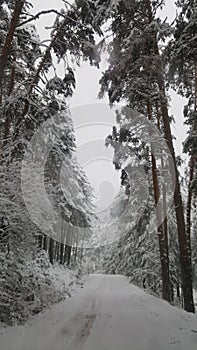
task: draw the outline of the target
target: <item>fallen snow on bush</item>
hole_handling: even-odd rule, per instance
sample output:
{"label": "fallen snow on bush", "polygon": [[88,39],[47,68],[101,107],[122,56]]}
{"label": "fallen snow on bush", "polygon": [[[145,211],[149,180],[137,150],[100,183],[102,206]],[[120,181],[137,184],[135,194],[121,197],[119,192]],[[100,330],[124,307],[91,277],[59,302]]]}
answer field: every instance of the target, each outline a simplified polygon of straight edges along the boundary
{"label": "fallen snow on bush", "polygon": [[11,325],[23,323],[32,315],[37,314],[47,307],[62,300],[71,295],[77,284],[81,285],[81,273],[79,269],[73,270],[57,264],[53,266],[49,263],[46,253],[43,250],[35,259],[26,262],[21,260],[8,259],[1,253],[0,258],[1,265],[0,272],[0,293],[1,297],[0,304],[0,323],[3,325]]}

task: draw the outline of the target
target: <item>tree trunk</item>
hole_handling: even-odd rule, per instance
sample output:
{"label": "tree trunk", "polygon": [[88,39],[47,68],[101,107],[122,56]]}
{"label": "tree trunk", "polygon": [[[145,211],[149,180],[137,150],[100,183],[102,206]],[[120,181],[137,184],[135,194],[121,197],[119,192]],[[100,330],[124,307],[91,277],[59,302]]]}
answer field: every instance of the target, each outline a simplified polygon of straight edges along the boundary
{"label": "tree trunk", "polygon": [[10,24],[6,38],[3,46],[1,55],[0,60],[0,91],[2,90],[3,82],[3,78],[10,50],[16,27],[18,23],[20,15],[21,15],[25,0],[19,0],[15,2],[15,5],[12,18]]}
{"label": "tree trunk", "polygon": [[[50,56],[51,51],[55,43],[58,38],[61,31],[64,26],[64,21],[63,21],[53,38],[52,38],[50,43],[48,47],[47,47],[42,59],[32,80],[30,84],[27,93],[29,97],[31,95],[34,88],[38,84],[40,79],[40,75],[47,61]],[[30,106],[29,100],[28,99],[25,103],[25,105],[22,113],[19,117],[16,124],[15,129],[16,127],[15,136],[15,140],[17,137],[18,133],[18,129],[25,116],[26,116],[29,110],[29,106]]]}
{"label": "tree trunk", "polygon": [[[165,260],[166,258],[166,263],[168,268],[169,286],[172,290],[171,297],[171,301],[175,300],[174,299],[173,286],[171,282],[170,273],[170,268],[169,249],[169,241],[168,226],[167,207],[167,201],[166,186],[164,182],[162,189],[163,201],[163,210],[164,220],[163,224],[164,236],[164,248],[166,253]],[[164,172],[165,174],[165,168],[164,164],[163,155],[161,155],[161,159],[162,175],[165,178]]]}
{"label": "tree trunk", "polygon": [[174,289],[172,283],[171,286],[171,301],[174,302]]}
{"label": "tree trunk", "polygon": [[[164,300],[171,301],[170,279],[169,276],[169,266],[168,247],[168,243],[166,240],[166,236],[164,232],[164,229],[162,221],[162,207],[163,206],[159,205],[160,193],[157,171],[156,158],[155,160],[153,146],[151,143],[151,149],[152,171],[153,185],[154,195],[154,199],[156,208],[157,230],[159,242],[160,259],[161,265],[162,288],[162,296]],[[149,120],[152,120],[152,114],[150,102],[151,101],[147,101],[147,108],[148,116]]]}
{"label": "tree trunk", "polygon": [[[180,254],[180,260],[182,279],[183,290],[184,306],[185,310],[189,312],[194,312],[193,289],[192,273],[191,256],[190,252],[192,248],[188,247],[189,243],[187,239],[185,224],[184,211],[180,186],[179,179],[179,175],[176,163],[176,161],[172,139],[169,117],[168,114],[167,103],[161,102],[161,107],[164,127],[165,137],[172,156],[172,161],[170,160],[172,168],[172,177],[173,175],[173,166],[175,170],[175,183],[174,200],[176,215],[179,242]],[[164,85],[160,83],[160,91],[164,93]]]}
{"label": "tree trunk", "polygon": [[62,264],[63,266],[64,262],[64,245],[62,242],[60,245],[60,264]]}
{"label": "tree trunk", "polygon": [[[191,246],[191,218],[192,200],[192,193],[193,195],[192,183],[194,175],[194,157],[192,153],[189,164],[189,174],[188,193],[187,197],[186,214],[186,230],[187,236],[188,246],[189,250]],[[191,251],[190,249],[190,253],[191,255]]]}
{"label": "tree trunk", "polygon": [[68,250],[67,259],[67,266],[69,266],[71,261],[71,258],[72,246],[68,246]]}
{"label": "tree trunk", "polygon": [[54,262],[54,240],[51,238],[50,237],[49,244],[49,259],[51,264],[55,263]]}
{"label": "tree trunk", "polygon": [[46,235],[44,235],[43,248],[47,253],[48,250],[48,239]]}
{"label": "tree trunk", "polygon": [[[186,215],[186,231],[187,235],[188,247],[190,251],[190,255],[191,253],[191,217],[192,203],[193,191],[192,184],[194,177],[194,171],[195,165],[197,161],[197,158],[195,150],[196,149],[194,146],[195,140],[192,140],[192,146],[190,159],[189,164],[189,175],[188,194],[187,198]],[[194,119],[192,125],[191,137],[196,139],[197,125],[197,120],[196,122],[197,114],[197,64],[195,61],[194,66]]]}
{"label": "tree trunk", "polygon": [[66,238],[65,249],[64,261],[67,265],[68,267],[70,264],[71,260],[72,244],[72,227],[69,227]]}
{"label": "tree trunk", "polygon": [[[158,87],[162,97],[160,102],[161,104],[161,112],[164,129],[165,138],[172,156],[168,158],[171,166],[172,177],[172,181],[174,181],[174,203],[175,207],[177,224],[180,254],[180,259],[181,273],[183,293],[184,305],[184,309],[189,312],[195,312],[194,302],[193,295],[193,279],[192,272],[191,255],[188,248],[188,244],[185,224],[184,211],[180,186],[178,169],[177,167],[175,154],[173,145],[172,136],[169,117],[168,112],[168,108],[165,87],[162,59],[161,60],[158,44],[157,37],[155,34],[155,39],[154,52],[158,57],[157,75],[157,79]],[[152,10],[152,6],[150,0],[146,0],[149,22],[151,23],[153,19]]]}
{"label": "tree trunk", "polygon": [[169,262],[167,245],[165,232],[164,231],[164,227],[162,221],[162,216],[161,209],[162,211],[161,205],[159,208],[158,205],[160,194],[158,180],[157,173],[156,160],[152,153],[151,157],[152,159],[152,170],[153,182],[154,194],[155,204],[157,207],[156,212],[158,225],[157,229],[159,241],[160,259],[161,264],[162,284],[162,296],[164,300],[171,301],[170,281],[169,272]]}
{"label": "tree trunk", "polygon": [[68,267],[70,264],[71,258],[71,254],[72,246],[66,244],[65,246],[65,250],[64,261]]}
{"label": "tree trunk", "polygon": [[42,249],[43,247],[43,235],[39,235],[38,238],[38,245],[39,249]]}
{"label": "tree trunk", "polygon": [[78,262],[77,261],[78,247],[78,246],[76,243],[75,252],[74,259],[74,263]]}
{"label": "tree trunk", "polygon": [[67,254],[68,248],[67,244],[65,244],[64,253],[64,265],[67,261]]}

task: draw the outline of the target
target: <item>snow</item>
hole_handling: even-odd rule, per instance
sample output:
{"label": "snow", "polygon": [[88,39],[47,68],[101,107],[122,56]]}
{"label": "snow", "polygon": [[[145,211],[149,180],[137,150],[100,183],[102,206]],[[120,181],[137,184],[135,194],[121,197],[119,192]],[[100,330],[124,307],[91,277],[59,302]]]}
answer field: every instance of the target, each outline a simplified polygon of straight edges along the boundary
{"label": "snow", "polygon": [[39,36],[36,31],[35,25],[34,25],[30,23],[27,23],[22,25],[17,29],[20,30],[24,29],[29,35],[31,39],[32,43],[38,44],[38,45],[40,44],[40,40]]}
{"label": "snow", "polygon": [[46,251],[40,251],[33,259],[26,256],[26,259],[21,257],[17,260],[11,257],[9,259],[4,253],[0,252],[0,296],[0,323],[10,325],[24,324],[26,320],[28,320],[30,316],[35,315],[54,304],[66,299],[73,293],[73,289],[82,283],[83,283],[83,277],[81,269],[76,267],[71,269],[57,263],[50,265]]}
{"label": "snow", "polygon": [[193,350],[197,348],[197,315],[189,314],[182,310],[173,307],[164,301],[149,295],[137,287],[128,283],[126,277],[115,275],[91,275],[88,278],[84,288],[67,301],[59,303],[43,314],[33,319],[28,325],[19,327],[8,328],[1,331],[0,344],[0,349],[7,350],[100,350],[185,350]]}
{"label": "snow", "polygon": [[196,306],[197,309],[197,290],[194,290],[194,302]]}

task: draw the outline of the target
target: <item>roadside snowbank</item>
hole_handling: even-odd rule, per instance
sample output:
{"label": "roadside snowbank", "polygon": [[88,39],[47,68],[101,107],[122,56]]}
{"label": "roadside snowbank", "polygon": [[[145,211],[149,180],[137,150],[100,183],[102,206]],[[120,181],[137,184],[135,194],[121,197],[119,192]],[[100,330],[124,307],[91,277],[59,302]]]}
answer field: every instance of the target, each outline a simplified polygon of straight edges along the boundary
{"label": "roadside snowbank", "polygon": [[35,315],[51,305],[63,300],[71,295],[76,284],[81,284],[81,273],[79,269],[73,270],[57,264],[53,266],[49,263],[46,253],[43,251],[33,260],[28,261],[5,259],[1,254],[1,258],[0,289],[1,300],[0,301],[0,319],[1,325],[6,325],[22,324],[26,322],[31,315]]}
{"label": "roadside snowbank", "polygon": [[68,300],[60,302],[41,314],[34,317],[26,326],[10,327],[0,331],[0,349],[3,350],[193,350],[197,349],[197,315],[190,314],[184,311],[172,306],[165,301],[147,294],[139,288],[129,283],[127,278],[119,275],[89,275],[83,289]]}

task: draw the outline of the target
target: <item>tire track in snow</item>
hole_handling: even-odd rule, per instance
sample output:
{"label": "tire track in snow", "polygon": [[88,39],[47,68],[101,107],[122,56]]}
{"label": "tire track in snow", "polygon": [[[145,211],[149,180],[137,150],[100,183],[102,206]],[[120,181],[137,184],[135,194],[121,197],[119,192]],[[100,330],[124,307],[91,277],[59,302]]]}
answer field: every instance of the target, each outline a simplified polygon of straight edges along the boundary
{"label": "tire track in snow", "polygon": [[[99,316],[100,312],[99,313],[100,307],[100,292],[102,291],[103,287],[103,283],[101,283],[95,292],[95,296],[92,302],[91,306],[89,310],[83,310],[78,313],[71,319],[69,321],[61,330],[61,336],[63,336],[67,337],[68,341],[65,350],[79,350],[83,349],[83,347],[90,333],[95,321]],[[73,329],[73,325],[75,330],[73,335],[72,333],[72,336],[70,331],[69,333],[69,329]]]}

